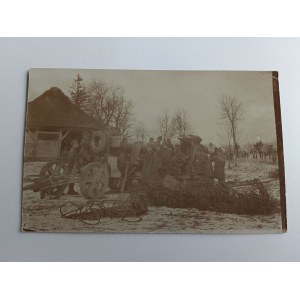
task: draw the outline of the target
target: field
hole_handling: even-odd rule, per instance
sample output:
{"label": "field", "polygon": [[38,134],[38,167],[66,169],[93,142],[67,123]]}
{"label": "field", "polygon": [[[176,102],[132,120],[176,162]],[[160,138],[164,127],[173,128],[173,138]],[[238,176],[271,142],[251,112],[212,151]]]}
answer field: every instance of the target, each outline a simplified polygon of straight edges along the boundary
{"label": "field", "polygon": [[[59,211],[61,205],[67,201],[71,201],[78,204],[84,204],[87,200],[81,195],[76,196],[64,195],[59,199],[51,200],[47,198],[41,200],[38,193],[31,191],[24,191],[22,203],[23,210],[22,215],[22,228],[27,231],[48,232],[119,232],[126,233],[130,232],[139,233],[227,233],[254,233],[281,232],[281,217],[280,213],[276,213],[266,216],[256,215],[252,216],[218,213],[210,211],[200,211],[196,209],[184,209],[161,207],[150,207],[146,216],[145,214],[140,222],[129,222],[116,218],[103,218],[98,225],[87,225],[78,220],[62,218]],[[247,180],[256,178],[261,179],[269,179],[269,173],[277,169],[278,165],[273,165],[269,162],[264,160],[241,159],[236,167],[229,168],[226,165],[226,181],[234,181]],[[28,162],[24,164],[24,176],[33,175],[38,174],[40,169],[44,162]],[[264,185],[277,203],[280,197],[279,180],[275,180]],[[118,197],[116,194],[109,197]]]}

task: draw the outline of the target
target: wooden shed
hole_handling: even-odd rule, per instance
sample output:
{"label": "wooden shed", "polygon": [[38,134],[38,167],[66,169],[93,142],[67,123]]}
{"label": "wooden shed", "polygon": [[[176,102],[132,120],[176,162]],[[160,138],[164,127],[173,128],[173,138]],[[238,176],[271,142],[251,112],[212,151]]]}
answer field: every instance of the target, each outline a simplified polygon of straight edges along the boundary
{"label": "wooden shed", "polygon": [[72,103],[69,99],[59,88],[53,87],[34,100],[28,103],[27,110],[25,142],[25,146],[24,153],[26,158],[30,157],[34,158],[49,159],[54,159],[60,157],[62,149],[62,144],[67,136],[81,136],[82,132],[90,130],[99,130],[104,128],[103,124],[99,123],[84,112],[78,107]]}

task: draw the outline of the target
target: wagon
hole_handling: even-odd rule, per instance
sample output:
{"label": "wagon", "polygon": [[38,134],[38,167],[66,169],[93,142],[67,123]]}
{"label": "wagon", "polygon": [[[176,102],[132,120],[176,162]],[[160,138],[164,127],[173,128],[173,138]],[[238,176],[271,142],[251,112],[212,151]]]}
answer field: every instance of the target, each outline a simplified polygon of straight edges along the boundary
{"label": "wagon", "polygon": [[[58,199],[63,195],[65,190],[69,184],[78,184],[82,195],[87,199],[88,207],[95,209],[95,205],[89,205],[92,203],[97,203],[98,211],[100,206],[102,212],[108,204],[112,204],[115,212],[127,213],[131,211],[140,214],[147,212],[148,206],[146,197],[140,193],[134,193],[133,188],[141,179],[141,175],[139,169],[141,165],[138,158],[140,154],[138,150],[133,157],[126,149],[121,149],[121,136],[104,131],[93,131],[90,140],[90,148],[93,155],[92,161],[85,161],[72,171],[68,171],[68,166],[66,161],[62,158],[47,162],[41,169],[37,176],[29,176],[24,179],[28,184],[23,187],[23,191],[30,190],[40,193],[40,198]],[[121,195],[113,200],[107,200],[106,194],[110,194]],[[125,198],[120,196],[129,190],[131,191]],[[123,161],[119,162],[122,155]]]}

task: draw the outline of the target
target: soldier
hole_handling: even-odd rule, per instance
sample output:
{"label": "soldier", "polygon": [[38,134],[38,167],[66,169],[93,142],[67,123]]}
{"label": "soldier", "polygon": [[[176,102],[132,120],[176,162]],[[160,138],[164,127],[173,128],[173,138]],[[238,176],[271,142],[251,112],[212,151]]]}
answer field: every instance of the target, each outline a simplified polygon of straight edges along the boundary
{"label": "soldier", "polygon": [[189,151],[192,155],[198,151],[202,152],[206,154],[209,154],[209,152],[206,146],[202,145],[201,143],[203,139],[200,137],[196,135],[190,135],[189,138],[191,141],[191,145],[190,149],[192,149]]}
{"label": "soldier", "polygon": [[195,153],[194,160],[193,169],[192,169],[194,174],[198,176],[202,176],[206,178],[211,178],[213,177],[213,173],[212,164],[210,159],[207,154],[202,151],[199,151],[199,150]]}
{"label": "soldier", "polygon": [[[67,172],[70,173],[72,172],[78,159],[78,152],[79,144],[77,140],[76,139],[71,141],[71,148],[67,156]],[[75,195],[79,194],[74,190],[74,183],[70,183],[68,189],[68,194],[71,195]]]}
{"label": "soldier", "polygon": [[166,146],[169,148],[173,149],[173,145],[171,140],[169,137],[164,144]]}
{"label": "soldier", "polygon": [[154,139],[155,138],[151,137],[149,139],[149,144],[153,145],[152,144],[154,143]]}
{"label": "soldier", "polygon": [[151,146],[147,146],[147,153],[144,159],[142,169],[142,184],[149,185],[155,184],[159,181],[160,175],[159,177],[159,172],[161,167],[161,163],[160,159],[158,155]]}
{"label": "soldier", "polygon": [[81,165],[83,165],[92,161],[92,158],[93,154],[91,148],[91,140],[90,142],[91,135],[89,131],[83,133],[83,137],[80,144],[79,159],[80,166]]}
{"label": "soldier", "polygon": [[209,153],[207,148],[201,144],[202,138],[198,136],[194,135],[192,137],[192,149],[191,153],[190,166],[189,166],[191,173],[191,175],[196,174],[194,175],[202,176],[208,178],[212,178],[213,176],[213,170],[211,161],[209,157],[208,158]]}
{"label": "soldier", "polygon": [[159,152],[161,148],[162,140],[162,136],[160,136],[156,139],[158,140],[154,143],[154,145],[156,152]]}
{"label": "soldier", "polygon": [[277,163],[278,155],[277,156],[277,152],[274,148],[271,154],[272,158],[272,163],[275,164]]}
{"label": "soldier", "polygon": [[163,144],[160,151],[159,151],[158,155],[159,155],[161,160],[162,170],[164,173],[168,173],[170,172],[171,162],[172,157],[174,153],[173,152],[173,148],[169,146],[167,145],[169,144]]}
{"label": "soldier", "polygon": [[213,154],[213,160],[215,164],[214,167],[214,178],[215,178],[220,182],[224,182],[225,180],[225,162],[226,158],[221,148],[217,148],[216,146],[214,153]]}

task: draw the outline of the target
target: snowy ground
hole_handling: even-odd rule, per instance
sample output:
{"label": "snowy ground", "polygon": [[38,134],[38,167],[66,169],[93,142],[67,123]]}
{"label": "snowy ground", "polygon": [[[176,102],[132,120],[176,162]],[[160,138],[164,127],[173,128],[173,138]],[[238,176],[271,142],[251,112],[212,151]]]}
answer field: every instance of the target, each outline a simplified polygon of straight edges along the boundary
{"label": "snowy ground", "polygon": [[[254,233],[281,232],[281,217],[279,213],[268,216],[249,216],[201,211],[194,209],[178,209],[162,207],[149,207],[148,215],[144,215],[142,221],[135,223],[131,223],[115,218],[103,218],[99,224],[95,225],[87,225],[78,220],[61,218],[59,210],[60,206],[68,201],[71,201],[78,204],[84,204],[87,200],[82,196],[75,196],[63,195],[60,199],[50,200],[46,198],[42,200],[39,198],[39,194],[32,191],[24,191],[22,203],[23,209],[23,229],[32,231],[81,232],[108,232],[163,233],[167,232],[196,233]],[[226,181],[247,180],[256,178],[263,179],[268,178],[269,172],[274,170],[279,167],[266,161],[258,161],[244,159],[239,162],[238,166],[230,169],[226,168]],[[44,162],[27,162],[24,168],[24,176],[37,175]],[[279,200],[279,181],[276,180],[266,184],[266,186],[275,199]]]}

